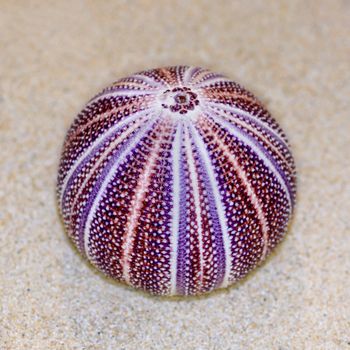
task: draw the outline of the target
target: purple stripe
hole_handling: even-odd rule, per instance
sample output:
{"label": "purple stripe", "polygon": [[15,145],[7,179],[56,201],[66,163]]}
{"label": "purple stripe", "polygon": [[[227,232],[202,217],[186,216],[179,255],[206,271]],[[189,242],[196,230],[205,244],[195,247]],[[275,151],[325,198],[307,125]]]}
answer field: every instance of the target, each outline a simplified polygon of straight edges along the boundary
{"label": "purple stripe", "polygon": [[215,199],[213,191],[205,164],[201,157],[197,146],[195,145],[198,156],[199,166],[198,172],[202,176],[207,194],[208,201],[209,205],[209,210],[210,216],[212,220],[212,225],[214,232],[214,240],[216,247],[216,255],[218,258],[218,273],[215,284],[214,288],[215,288],[221,285],[224,278],[226,266],[225,250],[224,245],[223,238],[223,234],[215,202]]}

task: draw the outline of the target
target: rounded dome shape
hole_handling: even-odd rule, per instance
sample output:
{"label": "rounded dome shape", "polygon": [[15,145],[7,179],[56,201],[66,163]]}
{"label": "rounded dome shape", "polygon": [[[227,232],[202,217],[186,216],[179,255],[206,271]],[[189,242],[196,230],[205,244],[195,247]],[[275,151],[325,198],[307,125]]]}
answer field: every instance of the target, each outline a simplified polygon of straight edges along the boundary
{"label": "rounded dome shape", "polygon": [[225,287],[240,279],[265,259],[284,235],[294,207],[296,188],[295,166],[285,134],[256,97],[239,85],[223,76],[198,67],[175,66],[144,71],[117,81],[90,100],[76,118],[66,137],[59,169],[57,190],[60,210],[68,233],[79,250],[94,265],[108,276],[154,294],[167,295],[194,295]]}

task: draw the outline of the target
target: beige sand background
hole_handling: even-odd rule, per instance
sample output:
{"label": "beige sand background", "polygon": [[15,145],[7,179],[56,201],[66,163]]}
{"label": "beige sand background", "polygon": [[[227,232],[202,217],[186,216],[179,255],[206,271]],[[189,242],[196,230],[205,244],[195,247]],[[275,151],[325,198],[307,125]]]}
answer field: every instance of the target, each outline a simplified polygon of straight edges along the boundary
{"label": "beige sand background", "polygon": [[[350,234],[349,213],[350,135],[350,1],[345,1],[133,1],[15,1],[0,1],[0,319],[0,349],[317,349],[350,349]],[[224,73],[245,85],[262,99],[287,132],[294,150],[299,174],[298,209],[288,237],[276,252],[256,273],[234,287],[207,297],[173,300],[150,297],[107,280],[82,260],[66,238],[56,211],[55,186],[57,165],[64,135],[74,116],[88,99],[105,85],[118,78],[145,68],[184,63],[203,66]]]}

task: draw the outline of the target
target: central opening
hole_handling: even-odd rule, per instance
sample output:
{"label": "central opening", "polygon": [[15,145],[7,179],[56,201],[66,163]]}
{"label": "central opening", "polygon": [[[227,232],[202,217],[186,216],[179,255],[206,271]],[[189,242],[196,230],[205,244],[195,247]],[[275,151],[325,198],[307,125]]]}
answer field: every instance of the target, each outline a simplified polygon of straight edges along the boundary
{"label": "central opening", "polygon": [[193,92],[189,87],[183,87],[176,86],[166,90],[162,92],[159,96],[159,100],[162,108],[167,109],[171,112],[183,115],[189,112],[194,110],[199,103],[199,99],[197,98],[197,94]]}
{"label": "central opening", "polygon": [[177,103],[184,104],[188,102],[188,99],[187,94],[179,94],[175,96],[175,100]]}

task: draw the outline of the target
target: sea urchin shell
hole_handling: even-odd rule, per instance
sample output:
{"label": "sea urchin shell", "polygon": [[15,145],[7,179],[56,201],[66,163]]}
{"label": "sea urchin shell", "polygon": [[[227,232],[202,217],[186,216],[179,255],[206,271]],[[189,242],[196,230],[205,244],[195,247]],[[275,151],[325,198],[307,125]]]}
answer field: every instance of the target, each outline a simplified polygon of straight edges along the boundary
{"label": "sea urchin shell", "polygon": [[175,66],[140,72],[115,82],[87,103],[70,128],[66,137],[58,175],[58,190],[59,206],[68,233],[79,250],[100,270],[110,277],[155,294],[170,295],[193,295],[228,286],[244,276],[264,259],[283,237],[294,206],[296,189],[294,163],[285,134],[256,97],[239,85],[223,76],[198,67]]}

